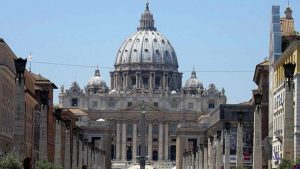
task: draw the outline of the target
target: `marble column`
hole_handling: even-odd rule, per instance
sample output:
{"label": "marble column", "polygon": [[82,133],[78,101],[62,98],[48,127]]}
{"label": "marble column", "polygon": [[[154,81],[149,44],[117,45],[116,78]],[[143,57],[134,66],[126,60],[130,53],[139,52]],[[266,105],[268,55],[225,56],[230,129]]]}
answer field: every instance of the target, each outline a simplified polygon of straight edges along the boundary
{"label": "marble column", "polygon": [[259,109],[257,105],[254,114],[254,135],[253,142],[254,140],[253,147],[253,169],[262,169],[262,134],[261,130],[262,130],[261,120],[262,118],[260,108]]}
{"label": "marble column", "polygon": [[132,152],[132,160],[135,161],[136,161],[137,149],[137,126],[136,121],[133,125],[133,137]]}
{"label": "marble column", "polygon": [[120,121],[117,121],[116,136],[116,160],[121,160],[121,128]]}
{"label": "marble column", "polygon": [[127,138],[127,134],[126,131],[127,133],[126,126],[126,121],[123,121],[122,128],[122,161],[126,161],[127,160],[126,155],[127,155],[126,150],[126,145],[127,147],[126,142]]}
{"label": "marble column", "polygon": [[182,165],[182,169],[185,169],[186,167],[186,156],[184,152],[182,159],[183,157],[182,162],[183,160]]}
{"label": "marble column", "polygon": [[216,169],[221,169],[222,163],[222,149],[221,142],[221,138],[217,138],[216,141]]}
{"label": "marble column", "polygon": [[158,160],[161,160],[159,161],[163,160],[163,123],[162,120],[159,124],[159,149],[158,156]]}
{"label": "marble column", "polygon": [[208,151],[209,155],[208,153],[209,160],[208,158],[209,164],[209,169],[213,169],[213,139],[214,139],[211,135],[210,140],[210,144],[208,146]]}
{"label": "marble column", "polygon": [[206,149],[208,149],[206,144],[205,146],[204,144],[203,155],[203,168],[201,169],[208,169],[208,150]]}
{"label": "marble column", "polygon": [[203,147],[199,149],[199,169],[204,169],[203,166],[203,159],[204,161],[203,154]]}
{"label": "marble column", "polygon": [[152,122],[150,121],[148,125],[148,160],[150,160],[151,162],[152,158],[152,139],[153,141],[152,134],[153,134],[152,131]]}
{"label": "marble column", "polygon": [[83,147],[82,142],[83,141],[79,140],[79,146],[78,153],[79,151],[78,158],[79,156],[78,160],[79,158],[78,164],[80,168],[83,164],[82,162],[83,156],[82,155],[83,151],[82,153],[82,145]]}
{"label": "marble column", "polygon": [[25,131],[25,101],[24,82],[24,77],[20,75],[18,79],[17,77],[16,86],[15,105],[14,121],[13,136],[13,141],[14,151],[21,156],[25,156]]}
{"label": "marble column", "polygon": [[225,135],[225,154],[224,152],[225,158],[224,165],[224,169],[230,169],[230,133],[228,130]]}
{"label": "marble column", "polygon": [[55,154],[54,163],[56,166],[60,166],[62,165],[61,156],[61,130],[62,130],[61,127],[61,121],[57,120],[56,120],[56,124],[55,137]]}
{"label": "marble column", "polygon": [[39,147],[39,160],[44,160],[48,161],[48,143],[47,136],[48,136],[47,119],[48,110],[48,106],[41,106],[40,121],[39,119],[40,125],[40,130]]}
{"label": "marble column", "polygon": [[199,169],[199,149],[197,149],[195,159],[195,169]]}
{"label": "marble column", "polygon": [[285,109],[283,127],[283,133],[282,152],[283,150],[282,158],[284,158],[291,161],[294,161],[294,126],[295,128],[294,121],[295,117],[294,116],[294,107],[293,103],[294,103],[293,97],[294,87],[286,84],[285,87],[285,98],[284,107]]}
{"label": "marble column", "polygon": [[168,122],[165,122],[165,130],[164,137],[165,135],[164,143],[165,141],[164,146],[164,160],[169,160],[169,127]]}
{"label": "marble column", "polygon": [[77,148],[78,144],[76,136],[73,136],[73,153],[72,156],[73,154],[72,159],[73,166],[72,164],[73,168],[79,167],[77,166],[78,162],[77,164],[77,159],[78,149]]}
{"label": "marble column", "polygon": [[237,150],[237,155],[236,160],[237,158],[236,167],[243,167],[243,123],[238,123],[237,126],[237,145],[236,152]]}
{"label": "marble column", "polygon": [[71,159],[70,148],[70,132],[66,132],[65,137],[65,144],[64,159],[64,169],[71,169],[70,167],[71,163]]}
{"label": "marble column", "polygon": [[191,168],[194,169],[195,169],[195,155],[193,151],[191,151]]}

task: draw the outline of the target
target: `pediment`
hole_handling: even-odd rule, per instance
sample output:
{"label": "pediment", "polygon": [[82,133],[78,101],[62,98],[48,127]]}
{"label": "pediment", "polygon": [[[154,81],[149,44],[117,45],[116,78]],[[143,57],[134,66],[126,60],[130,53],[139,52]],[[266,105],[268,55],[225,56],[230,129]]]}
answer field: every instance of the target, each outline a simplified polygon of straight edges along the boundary
{"label": "pediment", "polygon": [[[122,111],[141,111],[142,107],[142,103],[138,103],[133,105],[129,107],[128,107]],[[152,112],[154,111],[159,112],[160,110],[160,109],[154,106],[147,103],[144,103],[144,109],[147,113],[147,111],[152,111]]]}

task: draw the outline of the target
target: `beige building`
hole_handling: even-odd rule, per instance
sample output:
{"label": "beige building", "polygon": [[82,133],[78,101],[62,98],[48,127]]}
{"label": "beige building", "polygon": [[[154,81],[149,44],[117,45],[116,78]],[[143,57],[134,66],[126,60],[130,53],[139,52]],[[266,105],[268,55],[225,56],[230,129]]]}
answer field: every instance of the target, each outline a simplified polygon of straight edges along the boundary
{"label": "beige building", "polygon": [[167,164],[176,159],[176,135],[177,125],[182,122],[195,122],[202,115],[215,110],[221,104],[226,103],[225,89],[218,90],[214,84],[209,84],[206,89],[197,77],[196,71],[192,72],[190,77],[182,88],[182,73],[178,71],[179,66],[175,50],[168,39],[155,29],[153,16],[149,9],[149,3],[146,8],[140,19],[140,25],[137,32],[128,37],[118,50],[114,65],[114,71],[110,72],[111,78],[110,90],[107,86],[106,83],[101,77],[99,69],[97,68],[94,75],[88,82],[87,87],[80,87],[75,81],[67,91],[62,85],[60,96],[59,94],[60,107],[65,108],[77,108],[83,110],[88,113],[89,118],[93,121],[103,119],[110,122],[113,129],[111,151],[111,156],[114,160],[112,165],[117,164],[121,168],[126,168],[135,162],[140,153],[140,123],[142,103],[146,112],[146,125],[148,126],[146,132],[146,152],[148,155],[148,161],[154,165]]}

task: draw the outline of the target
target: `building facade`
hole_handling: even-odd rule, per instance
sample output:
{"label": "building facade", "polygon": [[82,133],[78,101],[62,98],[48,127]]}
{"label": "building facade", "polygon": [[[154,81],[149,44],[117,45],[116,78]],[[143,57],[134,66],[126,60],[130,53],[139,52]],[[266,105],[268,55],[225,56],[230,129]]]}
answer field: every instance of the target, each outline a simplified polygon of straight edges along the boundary
{"label": "building facade", "polygon": [[16,89],[15,76],[16,72],[15,71],[14,60],[16,57],[15,55],[3,39],[0,39],[0,95],[0,100],[1,98],[0,105],[0,156],[9,152],[13,149],[13,124],[14,120],[15,102],[15,93]]}
{"label": "building facade", "polygon": [[[299,90],[299,62],[300,38],[299,33],[295,31],[291,7],[286,8],[285,17],[282,17],[279,21],[280,15],[280,10],[279,6],[274,6],[272,12],[273,18],[272,22],[270,50],[270,58],[269,75],[270,79],[269,108],[269,137],[271,137],[272,149],[272,168],[276,168],[280,164],[282,159],[287,159],[293,162],[300,156],[300,150],[299,143],[300,139],[299,132],[299,111],[300,113],[298,96]],[[288,85],[285,77],[284,66],[287,63],[295,63],[296,65],[292,86]]]}
{"label": "building facade", "polygon": [[196,71],[192,71],[191,76],[182,88],[182,73],[178,71],[179,65],[175,50],[168,39],[158,32],[154,24],[153,16],[149,9],[149,3],[146,8],[140,19],[140,25],[135,33],[127,38],[118,50],[114,66],[114,71],[110,72],[111,81],[109,89],[100,74],[100,70],[97,68],[94,75],[88,82],[87,87],[81,88],[75,81],[67,91],[62,85],[60,96],[59,94],[60,107],[65,108],[76,108],[86,111],[91,120],[104,119],[111,123],[113,131],[112,138],[111,157],[117,162],[135,162],[140,153],[140,127],[141,110],[143,105],[146,115],[147,126],[146,135],[146,150],[149,162],[175,161],[176,157],[176,128],[179,123],[184,122],[196,122],[201,115],[214,111],[221,104],[226,103],[225,89],[218,90],[214,84],[209,84],[206,89],[197,77]]}

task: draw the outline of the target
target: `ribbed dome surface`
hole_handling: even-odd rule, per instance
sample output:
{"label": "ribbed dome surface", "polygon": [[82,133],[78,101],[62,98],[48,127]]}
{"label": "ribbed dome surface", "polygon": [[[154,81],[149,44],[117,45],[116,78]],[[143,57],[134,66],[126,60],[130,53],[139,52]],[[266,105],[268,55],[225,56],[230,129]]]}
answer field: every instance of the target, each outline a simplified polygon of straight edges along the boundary
{"label": "ribbed dome surface", "polygon": [[154,30],[140,30],[125,40],[118,52],[116,61],[115,65],[127,64],[134,63],[134,64],[139,63],[165,64],[173,67],[178,68],[177,57],[173,47],[167,39],[160,33]]}

